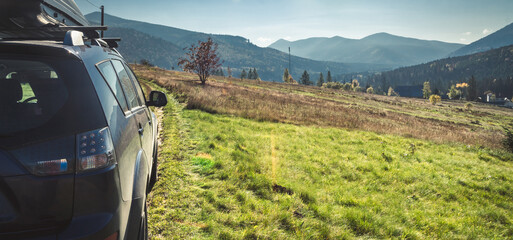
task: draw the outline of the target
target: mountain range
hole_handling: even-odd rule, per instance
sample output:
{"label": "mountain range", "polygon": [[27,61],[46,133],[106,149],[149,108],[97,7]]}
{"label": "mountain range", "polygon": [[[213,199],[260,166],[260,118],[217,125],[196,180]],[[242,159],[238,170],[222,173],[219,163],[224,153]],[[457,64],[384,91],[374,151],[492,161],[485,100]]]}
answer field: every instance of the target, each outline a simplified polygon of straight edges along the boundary
{"label": "mountain range", "polygon": [[[105,37],[120,37],[124,40],[119,43],[119,50],[129,62],[136,62],[145,59],[158,66],[168,69],[178,69],[178,59],[184,55],[184,49],[192,44],[196,44],[199,40],[204,41],[210,37],[219,45],[218,52],[223,64],[225,75],[228,67],[232,70],[233,77],[238,77],[243,68],[247,71],[251,68],[256,68],[261,79],[269,81],[282,81],[282,76],[285,68],[289,67],[289,55],[271,48],[262,48],[253,44],[243,37],[226,35],[215,35],[185,30],[171,27],[124,19],[105,14],[105,23],[109,26],[109,30],[105,32]],[[360,71],[375,71],[391,69],[389,65],[379,64],[352,64],[324,61],[317,61],[291,55],[291,75],[297,80],[306,69],[312,76],[329,70],[334,74],[339,74]],[[100,15],[99,11],[85,15],[91,23],[99,23]]]}
{"label": "mountain range", "polygon": [[385,64],[394,67],[414,65],[446,57],[451,53],[464,46],[461,44],[422,40],[397,36],[386,33],[377,33],[361,39],[350,39],[337,36],[330,38],[312,38],[295,41],[289,41],[281,39],[268,46],[286,53],[290,46],[292,54],[310,59],[349,63]]}
{"label": "mountain range", "polygon": [[[297,52],[302,52],[317,60],[312,60],[305,57],[291,56],[292,76],[297,79],[306,69],[310,74],[310,79],[315,81],[321,72],[325,73],[329,70],[340,80],[355,76],[354,73],[370,76],[383,72],[383,76],[389,75],[397,80],[397,85],[417,84],[428,79],[434,79],[438,82],[459,81],[473,75],[482,78],[513,76],[508,70],[513,67],[508,57],[501,58],[506,50],[488,52],[484,55],[472,55],[468,58],[444,59],[444,56],[455,56],[499,48],[513,43],[513,23],[496,32],[467,46],[457,44],[415,39],[396,36],[385,33],[379,33],[358,40],[339,37],[327,38],[314,38],[291,42],[280,40],[266,48],[258,47],[245,38],[238,36],[208,34],[148,23],[124,19],[106,14],[105,20],[109,28],[105,36],[119,37],[123,39],[118,48],[129,62],[138,62],[144,59],[160,67],[168,69],[178,69],[177,63],[184,55],[186,47],[211,37],[219,46],[218,53],[223,61],[224,73],[230,66],[233,77],[238,77],[242,69],[256,68],[260,77],[268,81],[281,81],[284,69],[289,67],[289,55],[285,52],[290,44],[293,54],[301,55]],[[91,22],[98,22],[101,14],[97,12],[85,16]],[[398,66],[407,66],[430,61],[428,69],[426,64],[389,71]],[[451,71],[444,72],[444,64],[449,64]],[[424,70],[426,74],[418,74]],[[465,70],[461,66],[468,66]]]}
{"label": "mountain range", "polygon": [[513,44],[513,22],[505,27],[487,36],[468,45],[461,48],[450,54],[452,56],[460,56],[472,54],[482,52],[489,50],[506,46]]}

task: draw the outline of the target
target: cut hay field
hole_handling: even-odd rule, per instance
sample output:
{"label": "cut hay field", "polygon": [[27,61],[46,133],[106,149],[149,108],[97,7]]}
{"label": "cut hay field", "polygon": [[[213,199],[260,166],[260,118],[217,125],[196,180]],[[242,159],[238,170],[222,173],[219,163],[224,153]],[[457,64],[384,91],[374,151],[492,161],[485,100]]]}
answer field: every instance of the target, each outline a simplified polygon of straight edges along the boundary
{"label": "cut hay field", "polygon": [[513,156],[501,149],[501,126],[511,122],[513,115],[507,110],[475,104],[471,111],[463,110],[464,103],[454,102],[433,106],[421,100],[396,98],[299,86],[218,78],[204,87],[198,86],[193,75],[135,66],[138,76],[149,81],[144,85],[155,88],[166,87],[174,98],[164,110],[161,151],[159,157],[159,180],[149,198],[149,225],[152,239],[371,239],[394,238],[417,239],[509,239],[513,237]]}

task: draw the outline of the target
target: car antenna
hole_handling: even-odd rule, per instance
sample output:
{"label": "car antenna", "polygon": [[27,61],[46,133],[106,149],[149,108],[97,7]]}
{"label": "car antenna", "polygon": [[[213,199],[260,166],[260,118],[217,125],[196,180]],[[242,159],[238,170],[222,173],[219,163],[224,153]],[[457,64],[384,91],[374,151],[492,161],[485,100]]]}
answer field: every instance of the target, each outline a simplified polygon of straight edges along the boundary
{"label": "car antenna", "polygon": [[[101,8],[101,26],[104,26],[104,5],[101,5],[100,10]],[[104,32],[102,29],[101,34],[101,38],[104,38]]]}

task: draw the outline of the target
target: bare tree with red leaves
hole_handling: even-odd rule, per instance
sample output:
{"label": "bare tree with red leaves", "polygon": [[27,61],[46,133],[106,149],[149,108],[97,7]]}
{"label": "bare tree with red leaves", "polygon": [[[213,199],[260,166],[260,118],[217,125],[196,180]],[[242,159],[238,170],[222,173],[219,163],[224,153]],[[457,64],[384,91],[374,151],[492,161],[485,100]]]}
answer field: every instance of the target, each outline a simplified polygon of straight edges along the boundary
{"label": "bare tree with red leaves", "polygon": [[188,72],[192,72],[196,73],[199,77],[202,85],[206,85],[205,84],[209,76],[221,66],[220,59],[217,55],[218,44],[213,42],[213,41],[210,37],[206,42],[199,41],[197,46],[193,44],[187,50],[185,58],[180,58],[178,64],[182,67],[184,71]]}

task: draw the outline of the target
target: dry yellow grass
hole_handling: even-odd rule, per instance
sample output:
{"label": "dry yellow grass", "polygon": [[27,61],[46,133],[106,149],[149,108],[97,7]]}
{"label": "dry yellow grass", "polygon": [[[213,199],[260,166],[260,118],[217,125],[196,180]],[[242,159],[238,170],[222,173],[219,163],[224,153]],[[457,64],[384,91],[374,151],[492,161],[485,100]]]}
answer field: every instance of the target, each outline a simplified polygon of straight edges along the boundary
{"label": "dry yellow grass", "polygon": [[392,97],[327,89],[309,86],[235,79],[231,78],[214,77],[204,86],[199,85],[197,75],[136,65],[133,68],[140,77],[152,80],[171,91],[191,109],[199,109],[212,113],[230,114],[263,121],[268,121],[307,125],[314,125],[363,130],[429,140],[441,143],[456,142],[493,148],[500,148],[503,137],[501,126],[513,121],[513,113],[509,110],[477,103],[471,112],[464,109],[464,102],[444,102],[440,105],[434,106],[425,100],[419,99]]}

